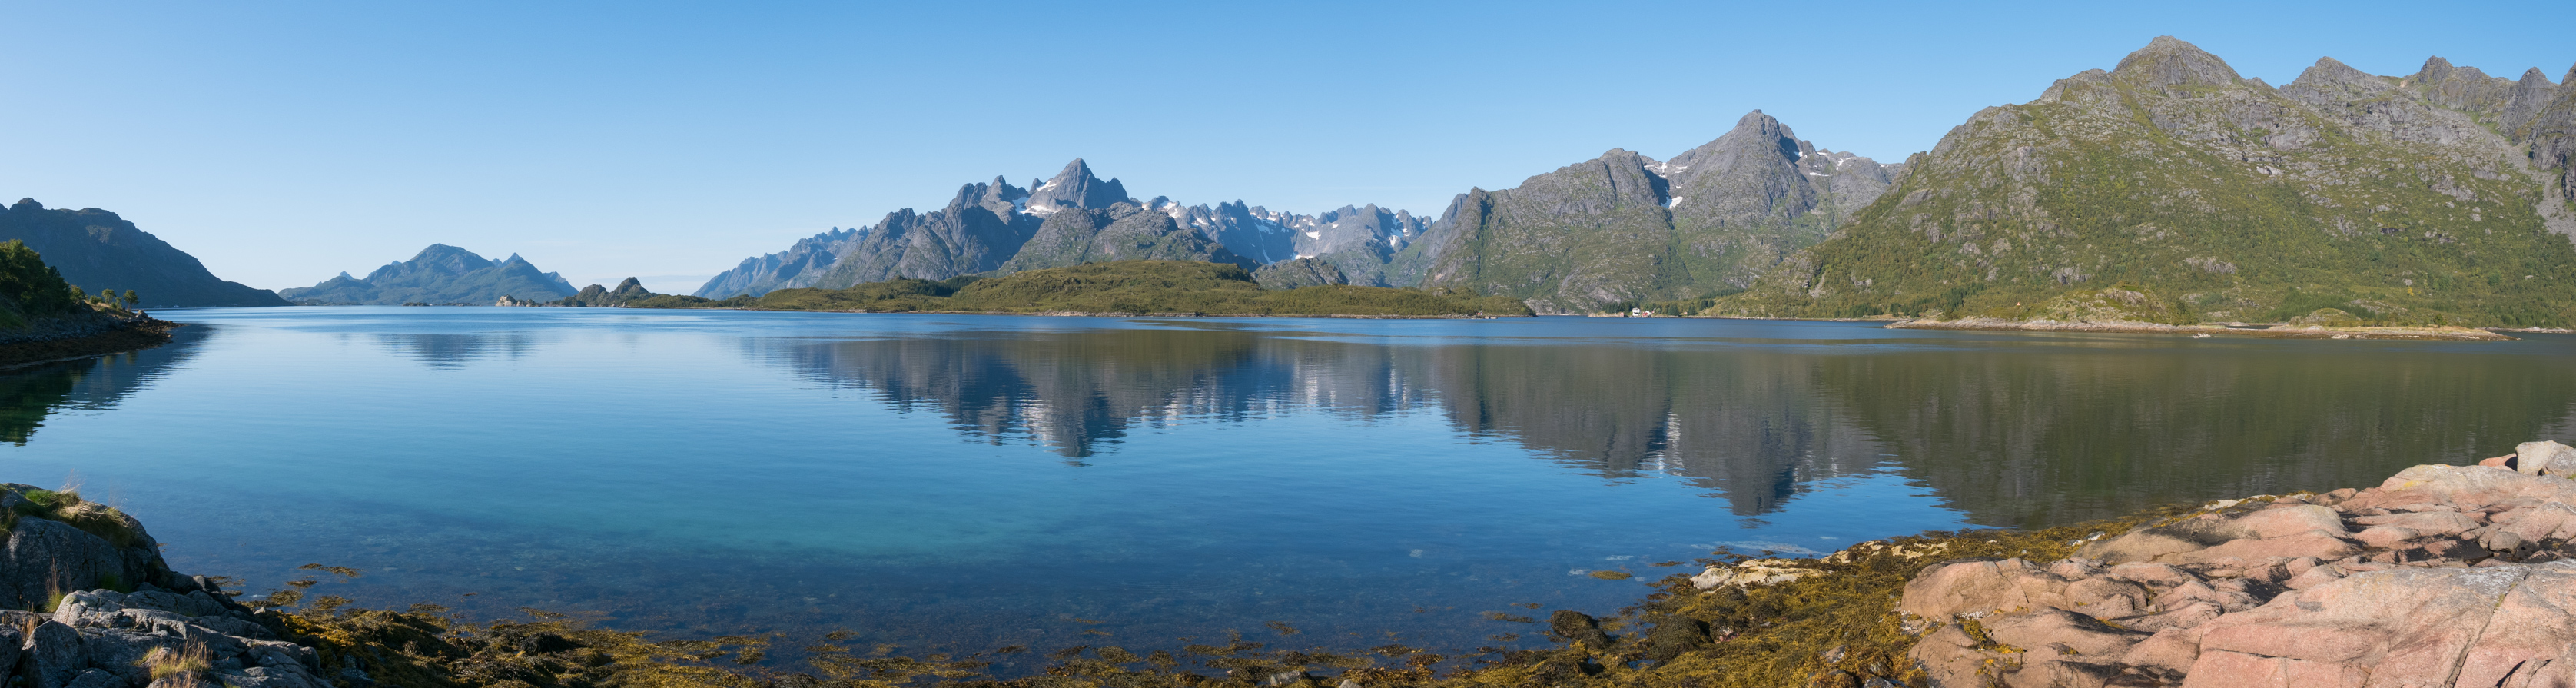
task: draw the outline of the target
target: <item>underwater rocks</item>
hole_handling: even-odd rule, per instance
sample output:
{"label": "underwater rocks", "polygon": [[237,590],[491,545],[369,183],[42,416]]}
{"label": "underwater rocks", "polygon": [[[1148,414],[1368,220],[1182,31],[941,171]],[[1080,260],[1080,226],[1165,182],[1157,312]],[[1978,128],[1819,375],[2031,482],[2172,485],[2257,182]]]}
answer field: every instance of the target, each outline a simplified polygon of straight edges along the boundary
{"label": "underwater rocks", "polygon": [[1900,606],[1907,627],[1920,638],[1909,654],[1934,686],[2189,686],[2507,686],[2576,685],[2576,544],[2576,482],[2556,470],[2560,459],[2576,465],[2576,451],[2554,442],[2523,444],[2506,465],[2416,465],[2367,490],[2227,501],[2085,546],[2072,558],[2051,562],[1998,559],[1959,560],[1927,567],[1905,586]]}
{"label": "underwater rocks", "polygon": [[[19,688],[331,688],[334,684],[321,678],[315,649],[279,640],[280,630],[203,578],[172,573],[139,522],[115,509],[80,499],[76,493],[8,483],[0,486],[0,512],[7,520],[6,546],[0,550],[0,593],[14,609],[0,611],[0,682]],[[51,609],[50,614],[18,609]]]}

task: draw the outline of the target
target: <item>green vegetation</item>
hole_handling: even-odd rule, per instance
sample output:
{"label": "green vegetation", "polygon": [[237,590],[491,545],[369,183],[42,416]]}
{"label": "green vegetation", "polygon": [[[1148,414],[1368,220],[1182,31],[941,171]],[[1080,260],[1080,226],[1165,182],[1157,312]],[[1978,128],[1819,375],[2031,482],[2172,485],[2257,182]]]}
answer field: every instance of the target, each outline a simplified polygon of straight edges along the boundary
{"label": "green vegetation", "polygon": [[[35,517],[67,524],[123,548],[135,542],[140,526],[135,519],[115,508],[82,499],[75,489],[47,490],[30,488],[16,494],[19,498],[5,514],[0,514],[0,529],[13,529],[21,517]],[[118,582],[111,578],[100,581],[101,587],[118,588]]]}
{"label": "green vegetation", "polygon": [[38,253],[17,239],[0,244],[0,328],[24,327],[33,319],[91,312],[92,298],[79,288],[66,282],[54,268],[45,264]]}
{"label": "green vegetation", "polygon": [[900,279],[858,285],[847,289],[784,289],[763,296],[742,307],[765,310],[897,312],[1060,313],[1423,317],[1495,315],[1524,317],[1532,313],[1516,299],[1410,289],[1331,285],[1265,291],[1242,267],[1219,263],[1148,260],[1106,262],[1020,272],[998,277],[962,277],[944,281]]}
{"label": "green vegetation", "polygon": [[[2534,173],[2499,164],[2510,151],[2480,143],[2445,145],[2403,140],[2347,122],[2268,88],[2240,83],[2161,84],[2155,69],[2069,78],[2040,101],[1990,109],[1947,135],[1936,152],[1918,158],[1901,184],[1858,213],[1852,224],[1714,309],[1723,314],[1790,317],[2011,316],[2063,295],[2113,284],[2177,301],[2173,322],[2279,322],[2333,307],[2368,325],[2557,326],[2576,324],[2576,245],[2549,230],[2533,204],[2542,184]],[[2389,107],[2435,107],[2407,101]]]}

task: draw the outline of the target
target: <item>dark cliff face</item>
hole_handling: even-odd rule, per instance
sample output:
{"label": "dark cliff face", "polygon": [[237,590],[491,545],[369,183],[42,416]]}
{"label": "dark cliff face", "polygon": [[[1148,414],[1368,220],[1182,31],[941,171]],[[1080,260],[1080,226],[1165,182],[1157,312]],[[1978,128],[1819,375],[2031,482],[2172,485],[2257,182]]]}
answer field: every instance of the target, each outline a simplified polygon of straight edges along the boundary
{"label": "dark cliff face", "polygon": [[2564,88],[2536,75],[2508,81],[2435,59],[2413,77],[2367,75],[2328,57],[2279,89],[2236,74],[2223,60],[2166,36],[2129,55],[2113,71],[2092,70],[2058,81],[2033,102],[1983,110],[1907,166],[1895,186],[1827,241],[1793,257],[1716,313],[1850,318],[1876,314],[2024,317],[2022,310],[2069,291],[2128,283],[2204,320],[2273,322],[2319,308],[2363,309],[2392,324],[2563,325],[2576,321],[2576,211],[2568,205],[2566,122],[2576,107]]}
{"label": "dark cliff face", "polygon": [[410,260],[387,264],[362,279],[342,273],[313,287],[283,290],[282,295],[299,303],[334,305],[395,305],[413,303],[488,305],[504,295],[523,301],[552,301],[573,295],[577,291],[557,273],[544,272],[516,254],[495,262],[458,247],[434,243]]}
{"label": "dark cliff face", "polygon": [[18,239],[37,251],[71,283],[93,293],[101,288],[136,291],[143,307],[289,306],[275,293],[220,279],[210,273],[198,260],[109,211],[92,208],[73,210],[45,208],[33,199],[24,199],[0,211],[0,241]]}

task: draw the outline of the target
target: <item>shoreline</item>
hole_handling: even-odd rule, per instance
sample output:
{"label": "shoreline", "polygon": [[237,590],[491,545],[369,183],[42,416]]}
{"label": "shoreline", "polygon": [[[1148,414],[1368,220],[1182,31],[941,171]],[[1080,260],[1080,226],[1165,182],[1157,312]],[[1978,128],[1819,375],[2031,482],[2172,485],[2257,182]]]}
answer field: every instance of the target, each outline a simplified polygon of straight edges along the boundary
{"label": "shoreline", "polygon": [[2487,329],[2452,327],[2332,327],[2316,325],[2301,326],[2277,324],[2261,328],[2237,327],[2221,324],[2174,325],[2158,323],[2121,321],[2107,322],[2038,320],[2014,321],[1992,318],[1967,318],[1947,321],[1909,320],[1890,323],[1887,327],[1893,329],[1983,330],[1994,331],[2061,331],[2150,334],[2226,335],[2291,339],[2329,339],[2507,341],[2516,339]]}
{"label": "shoreline", "polygon": [[172,330],[185,324],[145,317],[135,321],[115,319],[103,328],[83,328],[66,336],[33,339],[0,344],[0,373],[43,364],[87,358],[161,346],[172,340]]}
{"label": "shoreline", "polygon": [[[1665,575],[1629,609],[1601,618],[1574,610],[1487,615],[1495,621],[1525,624],[1551,642],[1537,649],[1486,648],[1455,657],[1394,645],[1349,654],[1244,641],[1166,649],[1084,645],[1021,659],[1022,647],[916,658],[868,651],[829,634],[794,660],[771,660],[770,645],[811,640],[763,636],[657,640],[530,609],[530,620],[467,624],[433,605],[363,610],[327,594],[308,598],[312,578],[262,598],[222,589],[224,579],[169,572],[141,523],[111,509],[19,484],[0,487],[0,509],[15,515],[0,590],[45,597],[33,576],[63,576],[69,561],[125,561],[123,570],[73,571],[99,588],[56,594],[52,613],[10,612],[29,654],[60,643],[121,643],[137,649],[183,638],[218,638],[219,660],[203,670],[217,684],[239,688],[520,688],[535,685],[753,688],[934,677],[920,685],[1379,688],[1398,686],[1701,686],[2178,685],[2189,675],[2241,676],[2280,671],[2377,671],[2392,677],[2427,666],[2511,677],[2532,668],[2575,664],[2576,584],[2576,448],[2542,440],[2472,465],[2418,464],[2373,487],[2249,497],[2147,509],[2116,518],[2028,530],[1938,531],[1862,542],[1814,559],[1756,558],[1721,549],[1703,570]],[[2438,661],[2374,663],[2300,652],[2307,647],[2449,652]],[[174,614],[185,629],[125,628],[137,610]],[[155,681],[99,679],[94,688],[155,688]],[[317,578],[362,573],[311,564]],[[1042,670],[995,669],[1036,659]]]}
{"label": "shoreline", "polygon": [[[1472,319],[1498,320],[1539,316],[1507,316],[1450,314],[1426,315],[1316,314],[1206,313],[1202,312],[1100,312],[1054,311],[1015,312],[1003,311],[944,311],[922,310],[888,311],[860,310],[737,308],[682,308],[636,307],[620,305],[600,306],[493,306],[458,305],[447,307],[615,309],[671,311],[715,311],[801,313],[833,313],[887,315],[988,315],[1011,316],[1131,318],[1145,317],[1268,318],[1451,320]],[[333,304],[329,305],[300,305],[296,307],[364,307],[372,304]]]}
{"label": "shoreline", "polygon": [[729,308],[725,309],[654,309],[659,310],[731,310],[753,312],[786,312],[872,314],[965,315],[987,315],[1053,317],[1145,318],[1173,318],[1194,317],[1217,318],[1299,318],[1322,319],[1397,319],[1420,320],[1499,319],[1537,316],[1500,316],[1444,314],[1440,315],[1286,314],[1214,313],[1186,312],[1086,312],[1064,311],[1012,312],[980,311],[896,311]]}

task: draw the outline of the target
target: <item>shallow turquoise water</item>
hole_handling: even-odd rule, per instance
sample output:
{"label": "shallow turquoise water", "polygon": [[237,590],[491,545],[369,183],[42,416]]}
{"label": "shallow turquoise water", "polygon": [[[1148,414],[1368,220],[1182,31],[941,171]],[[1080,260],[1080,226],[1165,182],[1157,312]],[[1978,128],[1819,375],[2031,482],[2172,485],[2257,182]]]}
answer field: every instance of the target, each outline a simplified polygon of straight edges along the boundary
{"label": "shallow turquoise water", "polygon": [[[2505,343],[2339,342],[1893,331],[1852,323],[1574,319],[1471,321],[1138,319],[382,307],[163,311],[192,326],[170,347],[0,377],[1,478],[50,486],[76,472],[86,492],[142,517],[181,571],[236,575],[265,591],[308,562],[362,568],[365,577],[316,589],[373,604],[437,601],[482,619],[525,607],[585,612],[624,627],[693,635],[846,629],[914,651],[1095,644],[1103,633],[1134,648],[1287,622],[1307,632],[1288,644],[1473,646],[1535,628],[1483,617],[1517,602],[1609,613],[1647,591],[1643,583],[1721,546],[1803,553],[1928,529],[2066,522],[2163,502],[2370,484],[2410,463],[2488,457],[2537,436],[2567,436],[2576,397],[2576,338],[2541,336]],[[1630,570],[1640,581],[1596,580],[1594,569]]]}

